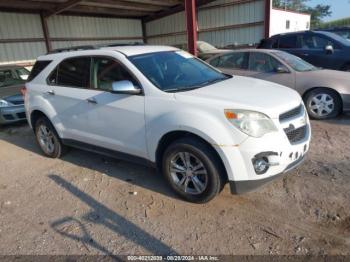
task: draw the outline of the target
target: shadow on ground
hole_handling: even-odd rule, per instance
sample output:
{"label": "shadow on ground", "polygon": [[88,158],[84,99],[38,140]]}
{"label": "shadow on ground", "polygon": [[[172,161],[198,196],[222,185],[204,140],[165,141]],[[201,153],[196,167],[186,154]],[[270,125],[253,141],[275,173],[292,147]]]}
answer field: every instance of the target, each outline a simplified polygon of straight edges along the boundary
{"label": "shadow on ground", "polygon": [[[117,179],[125,181],[132,185],[139,186],[152,191],[160,193],[168,197],[179,199],[175,193],[170,188],[163,177],[156,169],[149,167],[112,158],[98,154],[77,149],[71,148],[61,159],[74,165],[86,168],[106,175]],[[0,139],[31,152],[42,156],[43,155],[35,140],[33,132],[26,124],[17,124],[13,126],[7,126],[0,129],[0,133],[2,132],[6,134],[5,136],[0,136]]]}
{"label": "shadow on ground", "polygon": [[[53,174],[48,177],[55,182],[59,186],[83,202],[91,208],[91,211],[82,217],[83,221],[92,223],[102,225],[117,234],[124,237],[153,254],[163,255],[176,254],[174,250],[153,236],[143,230],[136,225],[121,216],[76,187],[72,184],[59,176]],[[83,223],[72,217],[65,217],[51,223],[51,226],[55,231],[63,236],[73,240],[78,241],[84,245],[92,247],[107,255],[109,255],[118,260],[121,260],[115,256],[102,245],[95,241],[88,232]],[[75,224],[80,229],[79,231],[83,234],[71,234],[62,230],[62,226],[67,225]]]}

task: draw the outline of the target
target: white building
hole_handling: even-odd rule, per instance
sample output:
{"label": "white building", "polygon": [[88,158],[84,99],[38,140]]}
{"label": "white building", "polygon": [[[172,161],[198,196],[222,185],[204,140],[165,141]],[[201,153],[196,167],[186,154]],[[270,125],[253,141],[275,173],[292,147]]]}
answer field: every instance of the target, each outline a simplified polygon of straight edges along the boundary
{"label": "white building", "polygon": [[301,31],[310,29],[311,18],[310,14],[300,13],[282,9],[272,8],[270,15],[270,28],[269,32],[270,36],[282,33]]}

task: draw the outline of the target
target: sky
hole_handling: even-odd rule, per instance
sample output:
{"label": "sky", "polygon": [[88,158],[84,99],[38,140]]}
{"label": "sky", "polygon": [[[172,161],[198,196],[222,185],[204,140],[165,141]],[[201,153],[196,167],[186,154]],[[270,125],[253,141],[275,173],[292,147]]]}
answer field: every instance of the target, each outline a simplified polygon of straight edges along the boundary
{"label": "sky", "polygon": [[350,0],[310,0],[309,3],[310,6],[314,6],[318,4],[324,4],[331,5],[332,15],[329,17],[324,18],[324,21],[328,21],[333,20],[350,17]]}

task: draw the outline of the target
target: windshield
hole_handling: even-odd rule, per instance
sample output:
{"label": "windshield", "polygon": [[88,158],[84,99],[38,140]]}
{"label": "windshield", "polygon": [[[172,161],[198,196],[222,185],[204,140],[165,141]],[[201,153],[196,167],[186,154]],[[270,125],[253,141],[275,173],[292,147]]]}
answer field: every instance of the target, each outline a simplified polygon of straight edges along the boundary
{"label": "windshield", "polygon": [[198,41],[197,44],[198,49],[202,52],[208,52],[216,50],[217,48],[210,44],[206,42]]}
{"label": "windshield", "polygon": [[203,62],[184,51],[169,51],[167,52],[161,52],[139,55],[130,57],[131,62],[156,86],[163,91],[168,92],[186,91],[187,90],[198,88],[229,78],[229,76],[227,76],[214,69]]}
{"label": "windshield", "polygon": [[275,55],[278,57],[295,70],[301,72],[318,70],[319,69],[312,65],[298,57],[285,52],[275,52]]}

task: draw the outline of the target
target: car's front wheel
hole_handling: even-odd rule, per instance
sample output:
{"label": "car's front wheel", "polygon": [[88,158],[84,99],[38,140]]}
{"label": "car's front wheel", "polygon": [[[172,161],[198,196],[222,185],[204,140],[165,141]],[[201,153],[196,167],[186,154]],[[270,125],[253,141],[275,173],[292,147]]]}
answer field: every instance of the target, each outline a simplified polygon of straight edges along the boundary
{"label": "car's front wheel", "polygon": [[334,91],[326,88],[318,88],[313,90],[306,94],[305,98],[305,102],[309,116],[313,119],[320,120],[333,118],[339,115],[342,109],[342,103],[341,99],[338,94]]}
{"label": "car's front wheel", "polygon": [[225,177],[219,160],[212,148],[203,142],[193,137],[186,137],[178,140],[171,144],[165,151],[162,164],[163,172],[171,187],[182,197],[190,202],[199,203],[204,203],[209,201],[217,195],[223,187],[225,183]]}
{"label": "car's front wheel", "polygon": [[53,158],[57,158],[61,156],[66,151],[66,147],[64,146],[59,138],[57,133],[53,126],[50,122],[46,117],[41,117],[43,118],[38,119],[35,124],[35,133],[37,142],[44,154],[49,157]]}

